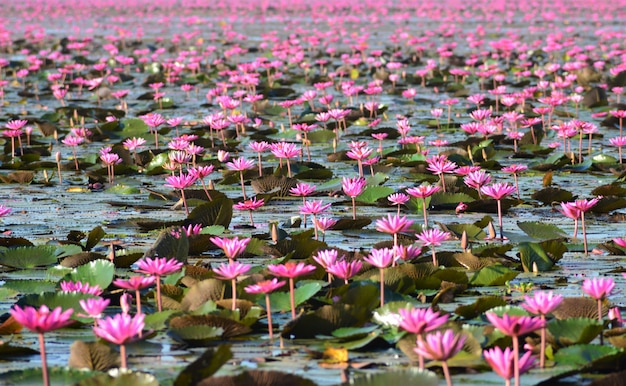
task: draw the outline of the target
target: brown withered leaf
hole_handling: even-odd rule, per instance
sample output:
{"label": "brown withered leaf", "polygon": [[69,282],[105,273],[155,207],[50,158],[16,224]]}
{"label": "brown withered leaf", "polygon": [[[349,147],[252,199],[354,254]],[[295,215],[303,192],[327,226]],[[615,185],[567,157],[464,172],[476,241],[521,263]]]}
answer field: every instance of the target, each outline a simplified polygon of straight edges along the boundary
{"label": "brown withered leaf", "polygon": [[70,353],[68,365],[71,368],[83,369],[84,368],[97,371],[105,371],[119,366],[120,356],[109,346],[100,342],[93,342],[75,341],[70,347]]}

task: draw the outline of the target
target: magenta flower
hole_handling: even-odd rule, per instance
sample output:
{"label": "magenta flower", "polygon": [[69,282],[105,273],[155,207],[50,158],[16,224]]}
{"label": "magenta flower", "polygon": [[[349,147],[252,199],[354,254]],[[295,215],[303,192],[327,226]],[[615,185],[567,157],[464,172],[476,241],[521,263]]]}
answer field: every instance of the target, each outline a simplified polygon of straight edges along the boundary
{"label": "magenta flower", "polygon": [[94,319],[100,318],[103,312],[110,303],[110,299],[105,299],[101,297],[92,298],[79,300],[79,303],[82,309],[86,312],[88,316]]}
{"label": "magenta flower", "polygon": [[582,224],[582,229],[584,245],[584,252],[586,256],[588,253],[588,247],[586,231],[585,218],[585,213],[597,204],[602,197],[598,197],[588,200],[584,199],[576,200],[573,204],[574,207],[580,211],[581,222]]}
{"label": "magenta flower", "polygon": [[79,165],[77,156],[76,151],[76,147],[80,144],[84,142],[84,137],[75,136],[71,135],[67,135],[64,139],[60,141],[67,146],[70,146],[72,150],[75,167],[75,170],[78,171],[79,169]]}
{"label": "magenta flower", "polygon": [[[626,237],[621,237],[623,238],[613,238],[612,240],[615,244],[619,246],[619,247],[626,248]],[[2,207],[0,204],[0,217],[3,217],[1,208]]]}
{"label": "magenta flower", "polygon": [[[317,215],[323,212],[331,206],[331,204],[323,204],[323,201],[319,200],[312,201],[304,201],[303,205],[298,207],[301,213],[305,216],[308,214],[312,215],[314,224],[317,219]],[[315,237],[317,241],[318,238],[318,228],[314,226]]]}
{"label": "magenta flower", "polygon": [[519,337],[542,328],[545,326],[545,320],[535,317],[512,315],[504,314],[501,318],[492,312],[487,312],[486,315],[487,319],[499,330],[503,333],[512,337],[514,358],[514,370],[515,386],[519,386],[520,372],[519,341]]}
{"label": "magenta flower", "polygon": [[128,314],[121,313],[113,316],[98,320],[97,325],[93,330],[95,335],[109,342],[120,345],[121,369],[127,368],[126,351],[125,345],[135,340],[142,332],[144,325],[144,314],[137,314],[132,317]]}
{"label": "magenta flower", "polygon": [[315,255],[312,256],[314,261],[318,263],[322,268],[326,269],[330,265],[334,264],[337,260],[338,256],[338,251],[335,249],[329,249],[325,250],[318,251]]}
{"label": "magenta flower", "polygon": [[272,319],[271,304],[269,294],[275,290],[283,286],[287,282],[283,281],[280,281],[276,278],[260,282],[255,284],[249,285],[244,288],[245,292],[252,294],[264,294],[266,302],[266,311],[268,319],[269,338],[273,340],[273,328]]}
{"label": "magenta flower", "polygon": [[226,162],[226,168],[230,170],[234,170],[239,172],[243,198],[248,199],[245,192],[244,181],[244,176],[243,174],[245,170],[253,169],[255,165],[254,166],[254,161],[248,160],[243,157],[238,158],[234,159],[230,162]]}
{"label": "magenta flower", "polygon": [[421,186],[410,188],[406,190],[406,193],[413,197],[422,199],[422,207],[424,222],[424,228],[428,227],[427,209],[426,200],[429,197],[440,190],[439,186],[431,185],[421,185]]}
{"label": "magenta flower", "polygon": [[3,205],[0,205],[0,218],[5,216],[11,213],[11,208],[9,208]]}
{"label": "magenta flower", "polygon": [[301,148],[294,143],[284,142],[278,142],[271,145],[270,146],[271,151],[274,156],[279,159],[279,166],[282,171],[282,160],[284,159],[287,164],[288,173],[288,177],[292,177],[291,169],[290,164],[290,159],[297,157],[301,154]]}
{"label": "magenta flower", "polygon": [[459,352],[463,347],[466,337],[462,334],[455,334],[453,330],[446,330],[445,332],[437,331],[426,336],[425,339],[417,339],[417,346],[414,350],[417,354],[426,358],[442,362],[442,367],[447,384],[452,385],[447,360],[451,358]]}
{"label": "magenta flower", "polygon": [[315,230],[320,231],[322,232],[323,236],[322,241],[324,241],[326,231],[332,228],[337,222],[338,221],[329,217],[320,217],[318,218],[314,218],[313,224],[315,228]]}
{"label": "magenta flower", "polygon": [[88,283],[78,282],[65,281],[61,281],[60,284],[61,290],[64,292],[79,292],[84,294],[88,294],[96,296],[100,296],[103,291],[97,284],[92,286]]}
{"label": "magenta flower", "polygon": [[232,238],[220,237],[211,237],[210,241],[223,250],[226,257],[230,260],[236,259],[239,255],[243,253],[251,239],[252,238],[244,238],[240,239],[236,236]]}
{"label": "magenta flower", "polygon": [[392,249],[387,248],[380,249],[372,249],[367,257],[363,260],[376,267],[379,268],[380,274],[380,307],[384,306],[384,269],[391,265],[395,261],[395,256]]}
{"label": "magenta flower", "polygon": [[348,280],[355,275],[361,270],[362,266],[362,261],[354,260],[349,262],[345,260],[340,261],[336,261],[327,266],[326,269],[329,275],[333,275],[342,279],[344,279],[344,284],[348,285]]}
{"label": "magenta flower", "polygon": [[233,205],[233,209],[240,210],[245,210],[249,211],[250,224],[253,228],[255,226],[252,215],[252,212],[263,206],[265,204],[264,199],[257,200],[255,196],[251,199],[245,200]]}
{"label": "magenta flower", "polygon": [[315,271],[316,267],[312,265],[306,264],[303,262],[296,263],[292,261],[289,261],[281,265],[268,265],[267,267],[271,274],[275,276],[288,278],[289,280],[292,319],[295,319],[296,315],[295,309],[294,278],[305,275],[308,275]]}
{"label": "magenta flower", "polygon": [[388,214],[386,218],[384,217],[380,219],[376,220],[376,230],[380,232],[391,234],[393,235],[394,246],[398,246],[398,233],[410,231],[410,226],[413,224],[413,220],[408,220],[406,216],[401,217],[398,215],[391,216],[393,215]]}
{"label": "magenta flower", "polygon": [[43,382],[44,386],[49,386],[49,380],[45,346],[44,333],[62,328],[71,323],[70,318],[73,312],[72,308],[64,311],[59,306],[51,311],[46,305],[42,305],[39,309],[29,306],[22,308],[17,305],[11,308],[10,313],[17,322],[28,329],[38,334],[42,366]]}
{"label": "magenta flower", "polygon": [[[521,306],[529,312],[536,315],[539,315],[541,319],[545,321],[546,315],[553,311],[562,302],[563,298],[561,295],[554,295],[552,291],[547,292],[535,292],[533,297],[526,295],[525,297],[525,301]],[[545,324],[541,331],[540,362],[540,367],[544,369],[545,363],[546,328]]]}
{"label": "magenta flower", "polygon": [[372,153],[373,149],[366,147],[361,147],[352,149],[345,154],[352,159],[357,160],[359,173],[359,177],[364,177],[363,170],[363,161],[367,159]]}
{"label": "magenta flower", "polygon": [[145,123],[149,128],[150,132],[154,133],[155,141],[155,148],[158,149],[158,127],[166,122],[165,118],[161,115],[157,113],[151,113],[141,117]]}
{"label": "magenta flower", "polygon": [[160,258],[156,257],[153,259],[145,257],[136,263],[138,268],[136,271],[142,273],[156,277],[157,301],[157,308],[159,312],[162,311],[162,306],[160,286],[160,277],[168,275],[178,271],[182,268],[183,264],[174,258],[166,259],[168,258]]}
{"label": "magenta flower", "polygon": [[455,162],[449,161],[445,155],[435,155],[426,159],[427,165],[428,163],[427,170],[428,170],[439,176],[442,186],[443,192],[446,192],[446,187],[444,178],[444,174],[450,173],[454,173],[454,172],[458,166]]}
{"label": "magenta flower", "polygon": [[204,179],[211,174],[214,170],[214,165],[206,165],[204,166],[197,166],[188,168],[188,174],[197,180],[200,180],[204,191],[209,201],[213,201],[209,193],[206,185]]}
{"label": "magenta flower", "polygon": [[258,159],[258,167],[259,177],[263,176],[262,175],[262,159],[261,154],[270,148],[270,144],[268,142],[264,141],[256,142],[258,141],[251,141],[248,145],[250,149],[257,153]]}
{"label": "magenta flower", "polygon": [[180,190],[183,202],[187,216],[189,212],[184,191],[187,187],[188,188],[192,186],[197,179],[190,173],[186,174],[182,173],[178,176],[171,176],[166,178],[166,182],[165,186],[171,188]]}
{"label": "magenta flower", "polygon": [[491,182],[491,175],[483,170],[474,171],[470,172],[464,177],[464,182],[467,186],[471,188],[476,189],[479,195],[479,198],[482,198],[481,188]]}
{"label": "magenta flower", "polygon": [[529,168],[525,165],[519,164],[513,164],[504,168],[500,169],[504,172],[508,173],[513,174],[515,186],[517,194],[518,199],[520,199],[520,193],[518,181],[518,174],[528,169]]}
{"label": "magenta flower", "polygon": [[506,183],[494,183],[494,184],[481,187],[481,192],[490,197],[497,200],[498,216],[499,225],[500,233],[500,239],[504,241],[503,231],[502,212],[501,199],[509,195],[514,191],[515,191],[515,187]]}
{"label": "magenta flower", "polygon": [[[398,310],[400,318],[400,327],[410,333],[416,334],[419,342],[424,339],[424,333],[432,331],[440,327],[447,322],[449,315],[442,315],[438,312],[433,311],[430,307],[428,308],[418,308],[400,309]],[[418,353],[420,368],[424,369],[424,357]]]}
{"label": "magenta flower", "polygon": [[216,273],[216,277],[221,280],[230,280],[232,288],[232,311],[236,310],[236,281],[237,277],[244,274],[250,270],[251,265],[238,262],[239,261],[230,260],[228,264],[223,263],[217,268],[212,269]]}
{"label": "magenta flower", "polygon": [[141,312],[141,305],[140,290],[151,286],[155,284],[156,280],[156,276],[133,276],[126,280],[120,279],[115,279],[113,282],[114,285],[120,288],[135,291],[136,305],[138,314],[142,313]]}
{"label": "magenta flower", "polygon": [[[501,348],[496,346],[490,350],[484,350],[483,353],[485,360],[498,375],[505,379],[506,386],[510,386],[510,379],[514,377],[514,353],[509,346],[503,352]],[[520,365],[519,373],[522,374],[534,367],[535,363],[535,359],[532,355],[532,351],[528,351],[521,356],[519,360],[519,367]]]}
{"label": "magenta flower", "polygon": [[407,194],[401,193],[392,193],[394,194],[390,194],[387,198],[390,203],[397,206],[397,213],[399,216],[400,212],[400,209],[401,205],[405,205],[410,199],[410,198]]}
{"label": "magenta flower", "polygon": [[[589,279],[585,279],[582,286],[583,291],[597,301],[598,309],[598,319],[602,324],[602,301],[608,297],[615,286],[615,283],[612,278],[605,278],[596,277]],[[602,333],[601,336],[601,342],[602,340]]]}
{"label": "magenta flower", "polygon": [[440,246],[442,241],[448,240],[450,237],[450,233],[442,231],[438,229],[425,229],[420,233],[416,235],[417,239],[421,241],[425,246],[430,246],[433,260],[433,264],[436,268],[438,265],[438,261],[436,257],[435,246]]}
{"label": "magenta flower", "polygon": [[356,205],[355,198],[361,194],[364,190],[367,183],[365,179],[361,177],[352,178],[342,177],[342,188],[344,192],[347,196],[351,197],[352,203],[352,207],[353,219],[356,220]]}
{"label": "magenta flower", "polygon": [[573,238],[575,241],[577,237],[578,225],[578,220],[581,216],[581,211],[576,207],[574,203],[568,202],[566,203],[560,202],[561,209],[556,209],[562,214],[569,218],[574,219],[574,227]]}

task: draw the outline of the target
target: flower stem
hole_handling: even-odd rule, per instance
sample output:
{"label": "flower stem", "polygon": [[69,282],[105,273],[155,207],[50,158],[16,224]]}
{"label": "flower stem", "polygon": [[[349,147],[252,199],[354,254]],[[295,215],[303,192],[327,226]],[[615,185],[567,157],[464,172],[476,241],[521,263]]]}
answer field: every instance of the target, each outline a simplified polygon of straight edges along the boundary
{"label": "flower stem", "polygon": [[[598,299],[597,301],[598,307],[598,320],[603,326],[602,311],[602,299]],[[600,336],[600,344],[603,345],[603,331],[601,331]]]}
{"label": "flower stem", "polygon": [[126,369],[127,367],[127,361],[126,348],[124,344],[120,345],[120,353],[121,367],[122,369]]}
{"label": "flower stem", "polygon": [[234,277],[232,280],[231,278],[232,296],[232,308],[231,308],[233,311],[236,310],[236,280]]}
{"label": "flower stem", "polygon": [[546,334],[545,319],[545,315],[541,313],[541,318],[544,325],[544,326],[541,330],[541,336],[540,357],[540,368],[544,369],[545,365],[545,361],[546,341]]}
{"label": "flower stem", "polygon": [[513,342],[514,360],[514,372],[515,386],[520,386],[520,379],[519,358],[519,343],[518,336],[513,336],[512,338]]}
{"label": "flower stem", "polygon": [[[419,368],[423,370],[425,366],[425,362],[424,357],[420,354],[418,354]],[[421,333],[419,334],[417,334],[417,338],[418,344],[423,341],[423,334]]]}
{"label": "flower stem", "polygon": [[500,239],[503,240],[504,240],[503,233],[503,226],[502,211],[501,200],[497,200],[498,218],[500,233]]}
{"label": "flower stem", "polygon": [[160,276],[157,276],[156,284],[157,294],[157,308],[158,312],[162,312],[162,308],[161,289]]}
{"label": "flower stem", "polygon": [[422,199],[422,206],[424,222],[424,227],[425,229],[428,228],[427,210],[426,205],[426,199],[424,196]]}
{"label": "flower stem", "polygon": [[243,172],[244,171],[240,170],[240,180],[243,197],[244,200],[248,199],[247,198],[245,191],[244,183],[244,179]]}
{"label": "flower stem", "polygon": [[141,309],[141,305],[140,292],[138,288],[135,292],[136,298],[136,310],[137,314],[141,314],[142,313]]}
{"label": "flower stem", "polygon": [[289,278],[290,294],[290,303],[291,307],[292,319],[296,319],[295,302],[295,297],[294,280],[293,278]]}
{"label": "flower stem", "polygon": [[583,235],[584,251],[585,256],[589,255],[588,254],[588,247],[587,240],[586,229],[584,213],[585,212],[581,211],[581,215],[582,231]]}
{"label": "flower stem", "polygon": [[356,220],[356,206],[355,197],[353,197],[351,198],[352,202],[352,208],[353,220]]}
{"label": "flower stem", "polygon": [[380,268],[380,306],[383,307],[384,305],[384,268]]}
{"label": "flower stem", "polygon": [[185,192],[184,194],[184,189],[181,189],[181,194],[183,201],[184,206],[185,208],[186,214],[188,217],[189,213],[188,206],[187,207]]}
{"label": "flower stem", "polygon": [[265,293],[266,307],[266,311],[268,320],[268,324],[269,338],[273,340],[273,332],[272,317],[270,300],[269,293]]}
{"label": "flower stem", "polygon": [[49,386],[50,382],[48,372],[46,355],[44,335],[43,333],[39,333],[38,336],[40,348],[40,353],[42,365],[42,370],[43,382],[44,386]]}
{"label": "flower stem", "polygon": [[446,381],[447,386],[452,386],[452,382],[450,374],[449,367],[446,360],[442,362],[442,367],[443,371]]}

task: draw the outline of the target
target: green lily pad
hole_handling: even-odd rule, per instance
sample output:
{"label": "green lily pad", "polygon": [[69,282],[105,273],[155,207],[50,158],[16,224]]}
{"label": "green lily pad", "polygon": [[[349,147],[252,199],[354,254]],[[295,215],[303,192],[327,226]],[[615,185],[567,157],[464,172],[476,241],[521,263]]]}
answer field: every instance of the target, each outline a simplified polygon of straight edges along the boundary
{"label": "green lily pad", "polygon": [[584,344],[589,343],[603,331],[603,325],[598,320],[589,318],[584,318],[569,318],[560,320],[556,319],[549,322],[547,326],[548,332],[560,346],[569,346],[579,344]]}
{"label": "green lily pad", "polygon": [[46,293],[26,295],[18,300],[17,304],[22,307],[26,305],[38,308],[43,305],[46,305],[51,310],[57,307],[61,307],[63,310],[72,309],[74,310],[73,317],[78,313],[83,313],[82,308],[79,303],[80,300],[84,300],[96,297],[95,296],[76,292],[44,292]]}
{"label": "green lily pad", "polygon": [[466,232],[468,240],[484,240],[487,236],[483,229],[479,227],[474,224],[457,224],[459,223],[446,224],[436,223],[444,230],[452,233],[458,238],[462,237],[463,232]]}
{"label": "green lily pad", "polygon": [[592,362],[607,356],[618,354],[619,349],[611,346],[604,346],[588,344],[581,344],[564,348],[558,351],[555,355],[555,361],[560,365],[566,365],[576,367],[584,367],[589,366]]}
{"label": "green lily pad", "polygon": [[159,383],[155,376],[151,374],[123,369],[114,369],[104,374],[98,374],[89,378],[85,378],[73,385],[78,386],[125,386],[129,385],[138,386],[158,386]]}
{"label": "green lily pad", "polygon": [[544,240],[548,240],[562,238],[566,238],[567,234],[562,230],[553,224],[549,224],[541,222],[532,222],[518,222],[517,224],[519,228],[523,231],[529,236],[535,239]]}
{"label": "green lily pad", "polygon": [[313,143],[332,143],[333,139],[337,136],[336,135],[333,131],[329,130],[316,130],[307,134],[307,138]]}
{"label": "green lily pad", "polygon": [[4,284],[2,288],[10,291],[14,291],[21,294],[38,294],[44,292],[53,292],[56,290],[57,284],[56,282],[40,280],[7,280]]}
{"label": "green lily pad", "polygon": [[[294,298],[296,307],[313,297],[322,287],[320,283],[316,282],[311,282],[304,284],[295,289],[294,294]],[[289,292],[275,292],[270,294],[270,298],[272,311],[283,311],[283,312],[291,310],[290,299]],[[259,305],[265,306],[265,298],[259,300]]]}
{"label": "green lily pad", "polygon": [[146,139],[150,138],[148,125],[140,118],[128,118],[122,120],[121,123],[123,127],[122,130],[122,135],[126,137],[140,137]]}
{"label": "green lily pad", "polygon": [[208,326],[201,325],[199,326],[189,326],[177,328],[170,328],[168,334],[178,341],[184,342],[195,345],[202,345],[207,343],[212,340],[216,340],[221,338],[224,332],[224,329],[220,327]]}
{"label": "green lily pad", "polygon": [[56,263],[58,258],[56,246],[39,246],[31,246],[5,249],[0,252],[0,264],[8,267],[21,269],[47,266]]}
{"label": "green lily pad", "polygon": [[375,325],[363,327],[352,327],[340,328],[332,332],[332,336],[339,338],[348,338],[356,336],[360,336],[364,334],[368,334],[377,329],[379,327]]}
{"label": "green lily pad", "polygon": [[454,313],[466,319],[472,319],[479,316],[483,314],[487,311],[497,307],[501,307],[506,305],[506,301],[502,297],[496,296],[486,296],[478,298],[473,304],[459,306],[455,309]]}
{"label": "green lily pad", "polygon": [[106,233],[101,226],[97,226],[94,228],[89,232],[85,247],[85,249],[89,251],[95,247],[102,239],[106,234]]}
{"label": "green lily pad", "polygon": [[573,200],[573,194],[566,190],[552,187],[548,187],[533,193],[531,196],[532,199],[540,201],[545,205],[549,205],[555,202],[567,202]]}
{"label": "green lily pad", "polygon": [[165,310],[165,311],[150,313],[152,314],[146,314],[144,320],[146,330],[162,330],[166,328],[166,324],[167,320],[178,312],[174,310]]}
{"label": "green lily pad", "polygon": [[147,250],[144,254],[144,257],[160,257],[175,258],[179,261],[186,262],[189,251],[189,241],[185,232],[179,232],[175,235],[171,232],[179,230],[176,226],[172,228],[168,228],[160,232],[160,233],[152,247]]}
{"label": "green lily pad", "polygon": [[[0,383],[10,385],[15,385],[34,386],[41,385],[43,377],[41,368],[29,368],[31,369],[9,371],[2,374],[0,374]],[[95,372],[73,369],[66,367],[58,367],[49,367],[48,372],[51,385],[73,385],[82,380],[91,377],[99,373]]]}
{"label": "green lily pad", "polygon": [[115,265],[108,260],[99,259],[80,266],[76,268],[69,274],[64,277],[64,280],[75,282],[89,283],[92,286],[97,285],[104,290],[111,284],[115,273]]}
{"label": "green lily pad", "polygon": [[294,337],[298,339],[302,339],[313,338],[318,335],[328,335],[338,328],[347,327],[361,327],[369,318],[369,311],[361,307],[344,304],[335,304],[323,306],[314,311],[308,312],[293,320],[285,325],[281,334],[284,337]]}
{"label": "green lily pad", "polygon": [[197,384],[201,380],[209,377],[216,373],[220,368],[224,364],[233,357],[233,355],[230,349],[231,345],[221,345],[216,348],[211,348],[207,350],[197,359],[182,370],[174,381],[174,386],[188,386]]}
{"label": "green lily pad", "polygon": [[497,264],[485,267],[476,272],[469,281],[469,284],[475,286],[494,286],[503,285],[517,276],[520,273],[500,264]]}
{"label": "green lily pad", "polygon": [[226,228],[228,228],[232,219],[233,211],[233,201],[225,196],[221,198],[216,198],[212,201],[205,203],[194,208],[185,221],[184,225],[200,224],[204,227],[215,225],[220,225]]}
{"label": "green lily pad", "polygon": [[465,204],[475,201],[473,197],[463,193],[449,193],[437,192],[431,196],[430,205],[436,209],[454,209],[460,202],[467,203]]}
{"label": "green lily pad", "polygon": [[375,204],[378,200],[391,194],[395,191],[393,188],[382,186],[367,186],[364,191],[360,195],[356,197],[356,201],[362,203],[371,204]]}
{"label": "green lily pad", "polygon": [[433,372],[416,368],[410,368],[405,370],[391,370],[379,373],[359,375],[355,375],[355,378],[351,385],[356,386],[372,386],[405,385],[413,384],[423,386],[435,386],[439,385],[439,377]]}

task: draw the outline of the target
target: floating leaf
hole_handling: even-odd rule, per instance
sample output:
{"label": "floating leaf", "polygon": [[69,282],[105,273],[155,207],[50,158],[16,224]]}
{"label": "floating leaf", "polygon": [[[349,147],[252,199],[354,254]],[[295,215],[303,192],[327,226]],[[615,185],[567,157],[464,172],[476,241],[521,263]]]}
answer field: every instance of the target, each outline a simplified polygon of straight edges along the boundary
{"label": "floating leaf", "polygon": [[487,311],[493,308],[497,307],[506,306],[506,301],[502,297],[496,296],[485,296],[477,299],[474,303],[467,305],[463,305],[459,306],[455,309],[454,313],[466,319],[472,319],[478,316],[483,314]]}
{"label": "floating leaf", "polygon": [[550,258],[544,249],[543,249],[539,243],[523,242],[519,244],[519,253],[523,268],[525,272],[534,272],[536,271],[541,272],[550,270],[554,266],[554,262]]}
{"label": "floating leaf", "polygon": [[185,221],[183,225],[201,224],[203,227],[215,225],[220,225],[226,228],[228,228],[232,219],[233,211],[233,201],[226,197],[222,198],[216,198],[212,201],[205,203],[194,208]]}
{"label": "floating leaf", "polygon": [[583,344],[579,345],[576,345],[564,348],[558,351],[555,355],[555,361],[560,365],[566,365],[576,367],[585,367],[590,365],[595,361],[604,357],[617,354],[619,349],[609,346],[604,346],[588,344]]}
{"label": "floating leaf", "polygon": [[195,346],[201,346],[207,344],[210,342],[221,338],[224,331],[222,328],[211,326],[188,326],[169,329],[169,334],[176,340]]}
{"label": "floating leaf", "polygon": [[335,139],[336,135],[333,131],[329,130],[316,130],[307,134],[308,139],[313,143],[323,143],[325,144],[332,143],[332,140]]}
{"label": "floating leaf", "polygon": [[363,203],[370,204],[375,204],[378,200],[391,194],[395,191],[393,188],[382,186],[367,186],[363,192],[358,196],[356,197],[356,201]]}
{"label": "floating leaf", "polygon": [[626,188],[623,187],[617,184],[607,184],[609,185],[604,185],[597,187],[591,191],[591,195],[596,196],[619,196],[621,197],[626,196]]}
{"label": "floating leaf", "polygon": [[403,370],[391,370],[379,373],[371,373],[360,376],[355,376],[355,378],[351,385],[356,386],[377,386],[400,385],[406,385],[435,386],[439,385],[439,377],[434,373],[430,371],[417,368],[411,368]]}
{"label": "floating leaf", "polygon": [[133,371],[125,369],[115,369],[103,374],[98,374],[92,377],[84,379],[74,384],[74,386],[126,386],[130,385],[137,386],[158,386],[159,384],[158,380],[151,374]]}
{"label": "floating leaf", "polygon": [[[79,381],[89,378],[99,373],[82,370],[73,369],[65,367],[49,367],[48,372],[51,385],[77,385]],[[0,374],[0,384],[11,385],[41,385],[42,381],[42,368],[30,368],[23,370],[16,370],[10,371]]]}
{"label": "floating leaf", "polygon": [[342,327],[358,327],[363,325],[369,318],[369,312],[361,307],[357,307],[344,304],[333,304],[324,306],[312,312],[309,312],[291,321],[285,325],[281,334],[285,337],[292,336],[299,339],[313,338],[317,335],[329,335],[335,330]]}
{"label": "floating leaf", "polygon": [[532,222],[518,222],[517,224],[519,228],[523,231],[529,236],[536,239],[543,240],[548,240],[562,238],[566,238],[567,234],[562,230],[555,225],[541,222]]}
{"label": "floating leaf", "polygon": [[151,257],[149,258],[159,257],[174,258],[179,261],[186,262],[189,250],[189,241],[185,232],[178,232],[175,236],[172,231],[178,231],[178,228],[169,228],[160,232],[159,236],[151,248],[150,248],[144,253],[144,257]]}
{"label": "floating leaf", "polygon": [[431,196],[430,202],[430,206],[436,209],[455,209],[457,205],[461,202],[468,204],[476,200],[472,197],[463,193],[449,193],[437,192]]}
{"label": "floating leaf", "polygon": [[617,197],[611,196],[613,197],[602,197],[598,202],[598,203],[591,208],[591,212],[598,214],[607,213],[616,210],[626,208],[626,199],[621,197]]}
{"label": "floating leaf", "polygon": [[365,334],[369,334],[370,333],[378,328],[375,324],[370,326],[362,327],[352,327],[340,328],[332,332],[332,336],[339,338],[349,338],[357,336],[361,336]]}
{"label": "floating leaf", "polygon": [[89,283],[92,286],[97,285],[104,290],[111,284],[115,273],[115,265],[108,260],[100,259],[83,265],[76,268],[63,279],[65,280],[75,282]]}
{"label": "floating leaf", "polygon": [[8,280],[4,283],[3,288],[14,291],[21,294],[38,294],[44,292],[52,292],[56,291],[57,283],[55,282],[40,280]]}
{"label": "floating leaf", "polygon": [[331,229],[335,231],[361,229],[371,224],[372,220],[368,218],[360,218],[358,217],[355,221],[351,218],[342,218],[338,219]]}
{"label": "floating leaf", "polygon": [[200,381],[213,375],[229,360],[233,357],[233,355],[230,349],[231,345],[221,345],[216,348],[207,349],[204,353],[180,372],[174,382],[174,386],[190,386],[197,385]]}
{"label": "floating leaf", "polygon": [[68,362],[68,366],[71,368],[92,370],[99,371],[105,371],[119,366],[120,358],[119,354],[113,350],[110,346],[101,342],[91,342],[75,341],[70,347],[70,353]]}
{"label": "floating leaf", "polygon": [[563,202],[567,202],[573,200],[573,194],[569,191],[558,188],[548,187],[533,193],[532,196],[531,194],[532,199],[540,201],[545,205],[549,205],[553,203]]}
{"label": "floating leaf", "polygon": [[[0,359],[4,360],[11,359],[18,357],[25,356],[37,355],[38,353],[37,351],[27,347],[19,346],[12,346],[9,341],[0,340]],[[0,375],[0,380],[3,380],[3,375]],[[37,384],[41,384],[41,379],[39,379]]]}
{"label": "floating leaf", "polygon": [[[313,297],[321,288],[321,284],[317,282],[311,282],[304,284],[295,289],[294,294],[295,303],[296,307]],[[274,292],[270,294],[272,310],[281,311],[288,311],[291,309],[289,292]],[[264,298],[259,300],[259,305],[265,306],[265,301]]]}
{"label": "floating leaf", "polygon": [[[580,318],[588,318],[598,320],[598,314],[597,301],[587,297],[564,297],[562,301],[556,309],[552,313],[557,319]],[[608,309],[605,304],[603,307],[603,315],[607,315]]]}
{"label": "floating leaf", "polygon": [[214,377],[210,377],[198,383],[197,386],[229,386],[233,385],[258,386],[315,386],[316,383],[300,376],[279,371],[253,370],[248,370],[238,375]]}
{"label": "floating leaf", "polygon": [[208,301],[216,301],[222,299],[224,291],[224,285],[222,281],[215,279],[206,279],[197,283],[191,287],[181,302],[181,306],[183,310],[190,311],[196,310]]}
{"label": "floating leaf", "polygon": [[23,306],[28,305],[37,308],[43,305],[48,306],[51,310],[57,307],[61,307],[63,310],[74,309],[73,316],[83,312],[82,308],[79,303],[80,300],[85,300],[91,298],[95,298],[95,296],[76,292],[46,292],[46,293],[26,295],[18,300],[17,304],[23,307]]}
{"label": "floating leaf", "polygon": [[444,231],[448,231],[454,234],[459,239],[465,231],[469,240],[484,240],[487,236],[483,230],[483,229],[479,227],[474,224],[457,224],[459,223],[445,224],[437,223]]}
{"label": "floating leaf", "polygon": [[0,251],[0,264],[8,267],[22,269],[27,268],[31,268],[50,265],[57,262],[57,248],[53,246],[28,246],[26,247],[22,247],[6,249]]}
{"label": "floating leaf", "polygon": [[146,330],[162,330],[166,328],[166,321],[178,312],[174,310],[165,310],[167,311],[155,312],[150,314],[146,314],[144,320]]}
{"label": "floating leaf", "polygon": [[503,285],[517,276],[520,272],[515,271],[500,264],[485,267],[475,273],[470,280],[469,284],[475,286],[492,286]]}
{"label": "floating leaf", "polygon": [[604,326],[597,319],[585,318],[570,318],[561,320],[556,319],[549,322],[547,326],[548,333],[559,346],[569,346],[577,344],[584,344],[589,343],[602,332]]}

